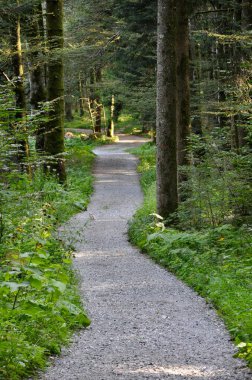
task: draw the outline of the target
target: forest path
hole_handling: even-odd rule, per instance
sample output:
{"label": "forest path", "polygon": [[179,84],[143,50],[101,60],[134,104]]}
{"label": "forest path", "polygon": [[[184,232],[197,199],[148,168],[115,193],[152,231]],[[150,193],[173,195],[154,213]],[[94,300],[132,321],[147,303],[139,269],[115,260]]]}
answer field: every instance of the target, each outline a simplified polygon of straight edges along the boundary
{"label": "forest path", "polygon": [[64,349],[61,357],[56,358],[52,366],[42,378],[49,380],[112,380],[116,379],[139,380],[146,379],[195,380],[199,379],[230,380],[243,380],[251,378],[243,362],[233,358],[234,348],[223,324],[209,306],[189,288],[169,273],[157,265],[130,245],[127,238],[127,222],[142,202],[142,196],[136,171],[137,159],[124,150],[144,141],[140,138],[120,135],[120,143],[99,147],[94,150],[97,155],[94,172],[96,177],[95,188],[88,210],[75,216],[64,227],[65,239],[71,240],[76,250],[75,267],[79,272],[84,303],[92,322],[91,326],[74,336],[73,343],[68,349]]}

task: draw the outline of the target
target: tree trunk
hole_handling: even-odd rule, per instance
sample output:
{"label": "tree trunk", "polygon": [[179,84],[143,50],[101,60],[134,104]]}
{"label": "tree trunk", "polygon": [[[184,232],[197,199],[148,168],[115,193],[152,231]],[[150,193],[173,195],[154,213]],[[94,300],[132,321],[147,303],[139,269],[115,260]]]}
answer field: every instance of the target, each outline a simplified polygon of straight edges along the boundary
{"label": "tree trunk", "polygon": [[192,66],[192,64],[190,70],[191,90],[190,92],[192,101],[191,106],[191,111],[194,115],[191,122],[191,128],[192,132],[196,134],[201,136],[203,135],[202,120],[202,107],[203,99],[202,79],[201,56],[201,49],[200,45],[196,46],[193,40],[190,45],[190,60],[197,63]]}
{"label": "tree trunk", "polygon": [[80,96],[79,101],[80,117],[83,117],[84,115],[84,100],[83,87],[83,83],[81,77],[81,73],[79,73],[79,94]]}
{"label": "tree trunk", "polygon": [[102,110],[102,106],[99,92],[99,88],[96,88],[100,86],[102,78],[101,70],[100,68],[96,68],[95,74],[96,86],[95,105],[96,110],[95,111],[95,132],[97,133],[101,133],[101,124],[102,114],[101,116]]}
{"label": "tree trunk", "polygon": [[70,96],[66,96],[65,99],[65,114],[66,120],[70,122],[73,121],[74,118],[73,113],[73,104],[72,97]]}
{"label": "tree trunk", "polygon": [[242,29],[247,31],[251,31],[252,27],[252,5],[250,0],[242,0]]}
{"label": "tree trunk", "polygon": [[97,133],[101,133],[101,128],[102,112],[102,104],[100,102],[100,97],[98,96],[96,100],[97,101],[96,108],[95,125],[95,132]]}
{"label": "tree trunk", "polygon": [[[44,29],[41,3],[34,6],[33,15],[34,13],[34,19],[30,26],[28,30],[28,40],[31,46],[33,46],[28,56],[29,60],[30,78],[30,102],[32,110],[38,110],[40,107],[40,103],[45,102],[46,100],[45,75],[45,66],[43,62],[41,62],[41,58],[43,59],[39,50],[40,46],[40,43],[44,41]],[[36,150],[42,152],[45,148],[45,123],[41,121],[36,131]],[[34,49],[34,44],[38,45]]]}
{"label": "tree trunk", "polygon": [[[251,31],[252,27],[252,6],[251,1],[247,0],[242,0],[242,5],[241,3],[242,8],[241,15],[241,22],[242,32],[247,32]],[[249,125],[250,123],[249,117],[247,117],[241,114],[239,122],[240,126],[237,126],[238,131],[238,135],[239,147],[246,145],[246,138],[248,134],[248,131],[242,126],[240,125]],[[243,61],[249,61],[250,59],[250,54],[248,51],[250,49],[246,49],[246,53],[243,47],[241,54]]]}
{"label": "tree trunk", "polygon": [[48,46],[50,54],[48,65],[48,99],[51,103],[52,109],[50,112],[50,119],[48,123],[45,138],[45,151],[52,156],[56,156],[51,164],[51,170],[56,170],[60,182],[63,183],[66,179],[66,177],[64,161],[61,155],[64,151],[64,86],[62,53],[64,41],[63,32],[63,0],[46,0],[46,12],[47,30]]}
{"label": "tree trunk", "polygon": [[176,94],[177,94],[176,81],[176,0],[158,0],[158,25],[157,36],[158,40],[157,53],[157,147],[157,211],[162,217],[167,218],[177,210],[178,204],[177,171],[177,129],[176,131],[177,119]]}
{"label": "tree trunk", "polygon": [[107,136],[112,138],[113,136],[114,138],[114,118],[115,102],[115,97],[116,96],[112,95],[111,102],[110,114],[110,118],[108,123]]}
{"label": "tree trunk", "polygon": [[[189,65],[189,17],[188,0],[181,0],[177,2],[177,38],[176,43],[177,65],[177,127],[178,125],[177,136],[178,162],[178,166],[184,166],[189,164],[189,161],[187,152],[188,138],[190,134],[190,82],[189,78],[190,74]],[[179,182],[182,182],[186,180],[186,175],[179,173]]]}
{"label": "tree trunk", "polygon": [[177,63],[177,113],[178,129],[177,133],[178,157],[178,165],[188,165],[187,152],[187,139],[190,134],[190,83],[189,78],[190,74],[189,67],[189,29],[188,6],[188,0],[182,0],[177,3],[177,39],[176,43]]}
{"label": "tree trunk", "polygon": [[18,15],[11,30],[11,43],[13,51],[12,58],[12,64],[13,72],[15,79],[15,86],[14,91],[17,111],[15,117],[17,122],[17,126],[16,130],[17,140],[16,142],[19,147],[17,154],[17,162],[22,163],[23,160],[29,156],[29,150],[28,139],[26,135],[26,128],[24,125],[24,121],[26,114],[26,101],[23,80],[24,75],[22,55],[21,35],[20,18]]}

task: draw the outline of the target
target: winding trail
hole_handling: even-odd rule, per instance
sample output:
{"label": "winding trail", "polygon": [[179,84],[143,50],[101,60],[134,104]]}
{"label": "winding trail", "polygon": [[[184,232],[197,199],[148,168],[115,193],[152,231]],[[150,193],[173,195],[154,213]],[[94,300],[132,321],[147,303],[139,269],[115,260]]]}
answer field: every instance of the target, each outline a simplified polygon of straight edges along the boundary
{"label": "winding trail", "polygon": [[76,250],[75,266],[81,278],[81,288],[86,308],[92,320],[92,325],[74,336],[73,343],[69,348],[64,350],[61,357],[56,358],[52,366],[42,378],[49,380],[111,380],[118,379],[137,380],[149,379],[194,380],[203,379],[226,380],[240,380],[251,379],[251,374],[242,361],[233,358],[234,347],[223,325],[214,311],[207,306],[204,300],[172,275],[157,265],[130,245],[127,239],[127,222],[141,203],[142,196],[136,171],[137,159],[124,150],[141,143],[142,138],[122,136],[119,143],[98,148],[94,151],[97,155],[95,169],[95,191],[87,211],[76,215],[64,228],[65,238],[72,241]]}

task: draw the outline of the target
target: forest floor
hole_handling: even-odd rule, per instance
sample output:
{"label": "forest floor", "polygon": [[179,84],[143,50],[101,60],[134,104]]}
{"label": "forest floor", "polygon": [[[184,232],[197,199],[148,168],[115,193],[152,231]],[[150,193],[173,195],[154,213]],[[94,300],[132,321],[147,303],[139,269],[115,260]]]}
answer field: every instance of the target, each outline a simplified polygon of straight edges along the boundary
{"label": "forest floor", "polygon": [[251,375],[244,362],[233,358],[235,348],[222,322],[202,298],[174,276],[154,263],[146,256],[142,254],[128,242],[127,232],[129,220],[140,205],[143,199],[136,170],[137,159],[127,152],[128,148],[136,146],[147,140],[134,136],[119,135],[120,141],[116,144],[95,148],[96,158],[94,171],[95,179],[95,190],[87,211],[80,213],[71,219],[61,230],[62,238],[75,247],[75,256],[74,265],[79,274],[84,305],[92,321],[91,327],[75,335],[71,346],[63,351],[62,356],[54,359],[52,365],[41,379],[54,380],[73,380],[154,379],[187,380],[192,379],[241,380],[250,379]]}

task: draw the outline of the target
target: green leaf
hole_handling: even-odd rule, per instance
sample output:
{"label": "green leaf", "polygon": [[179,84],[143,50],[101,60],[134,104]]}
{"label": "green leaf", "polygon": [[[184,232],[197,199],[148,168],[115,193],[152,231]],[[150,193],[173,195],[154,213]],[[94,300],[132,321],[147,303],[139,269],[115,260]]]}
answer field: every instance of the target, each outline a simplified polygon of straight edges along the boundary
{"label": "green leaf", "polygon": [[32,252],[25,252],[20,254],[20,258],[27,258],[32,256],[36,253]]}
{"label": "green leaf", "polygon": [[66,284],[62,283],[64,282],[53,280],[51,280],[50,283],[53,287],[60,291],[60,293],[64,293],[64,292],[66,288]]}
{"label": "green leaf", "polygon": [[164,218],[156,213],[151,213],[150,215],[155,217],[160,220],[164,220]]}
{"label": "green leaf", "polygon": [[44,239],[39,238],[35,239],[37,240],[37,244],[41,244],[42,246],[46,244],[48,242]]}
{"label": "green leaf", "polygon": [[1,286],[4,287],[6,287],[10,289],[10,291],[14,293],[15,292],[21,288],[24,288],[29,286],[30,285],[29,282],[18,283],[16,282],[12,282],[4,281],[6,282],[2,282]]}
{"label": "green leaf", "polygon": [[247,346],[248,345],[244,342],[242,342],[238,344],[237,347],[239,348],[243,348]]}
{"label": "green leaf", "polygon": [[33,258],[31,264],[31,265],[36,266],[43,265],[45,263],[45,259],[46,258],[37,256]]}
{"label": "green leaf", "polygon": [[63,259],[63,263],[71,265],[72,264],[72,260],[70,259]]}
{"label": "green leaf", "polygon": [[57,305],[60,309],[64,309],[68,311],[70,313],[74,315],[78,315],[82,313],[82,310],[78,307],[72,303],[71,303],[67,301],[59,301],[57,304]]}
{"label": "green leaf", "polygon": [[43,308],[39,305],[33,302],[29,302],[31,301],[27,302],[23,305],[22,306],[22,314],[25,315],[32,317],[33,317],[41,313],[45,312]]}
{"label": "green leaf", "polygon": [[75,206],[81,210],[84,211],[86,211],[87,207],[88,206],[84,203],[80,202],[74,202],[74,206]]}
{"label": "green leaf", "polygon": [[39,290],[43,287],[43,282],[40,278],[35,276],[31,276],[29,279],[29,280],[31,287]]}

